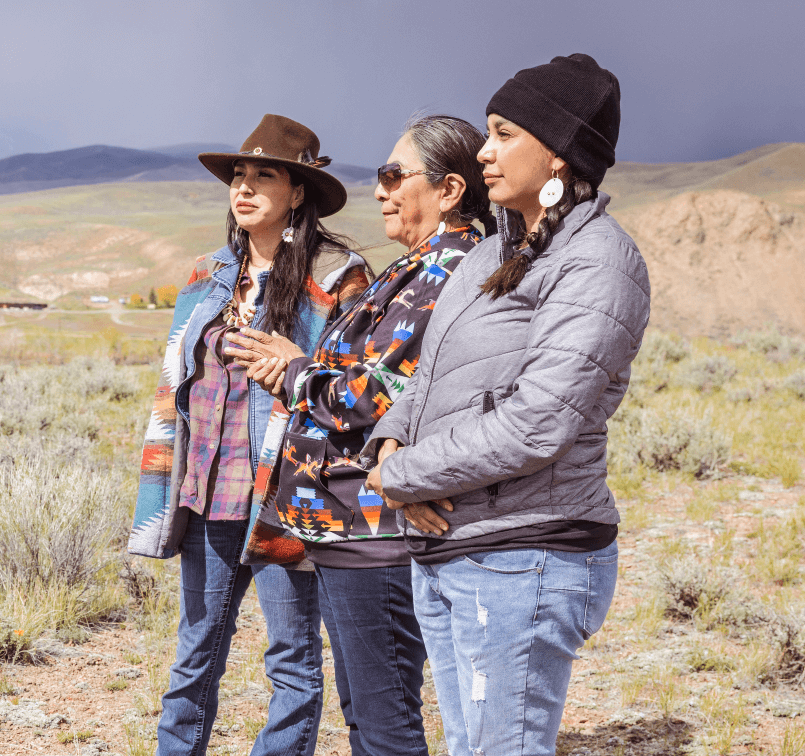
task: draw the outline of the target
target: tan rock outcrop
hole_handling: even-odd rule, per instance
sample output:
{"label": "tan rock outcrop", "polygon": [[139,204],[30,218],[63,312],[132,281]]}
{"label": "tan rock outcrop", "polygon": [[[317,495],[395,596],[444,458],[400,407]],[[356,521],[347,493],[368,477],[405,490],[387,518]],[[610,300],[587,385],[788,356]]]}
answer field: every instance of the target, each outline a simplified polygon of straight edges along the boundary
{"label": "tan rock outcrop", "polygon": [[805,221],[801,215],[783,210],[760,197],[736,191],[719,190],[685,193],[667,200],[616,212],[615,216],[634,238],[646,258],[652,285],[652,325],[686,334],[722,336],[744,329],[760,329],[771,323],[785,331],[805,332],[805,299],[802,295],[805,281]]}

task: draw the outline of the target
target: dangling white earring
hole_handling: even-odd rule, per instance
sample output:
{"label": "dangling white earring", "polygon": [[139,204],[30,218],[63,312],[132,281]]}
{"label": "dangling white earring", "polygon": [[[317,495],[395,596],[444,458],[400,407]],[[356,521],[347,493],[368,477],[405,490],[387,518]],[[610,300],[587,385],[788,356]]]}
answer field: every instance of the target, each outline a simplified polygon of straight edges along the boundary
{"label": "dangling white earring", "polygon": [[558,173],[554,169],[553,177],[544,184],[539,194],[539,201],[542,207],[547,208],[554,206],[560,201],[564,193],[564,184],[558,177]]}
{"label": "dangling white earring", "polygon": [[446,225],[444,220],[442,219],[439,223],[436,233],[437,236],[440,236],[445,233],[446,229]]}
{"label": "dangling white earring", "polygon": [[293,242],[295,230],[293,226],[294,212],[294,208],[292,208],[292,212],[291,219],[289,227],[285,228],[282,233],[282,240],[289,243]]}

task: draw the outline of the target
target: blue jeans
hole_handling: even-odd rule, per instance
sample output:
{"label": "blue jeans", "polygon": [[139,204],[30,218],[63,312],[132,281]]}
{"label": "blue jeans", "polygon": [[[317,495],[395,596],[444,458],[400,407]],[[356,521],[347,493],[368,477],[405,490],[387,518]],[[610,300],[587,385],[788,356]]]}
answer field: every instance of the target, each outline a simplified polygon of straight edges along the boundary
{"label": "blue jeans", "polygon": [[349,737],[352,756],[427,756],[428,752],[421,712],[422,701],[420,696],[426,652],[413,610],[410,566],[357,569],[340,569],[317,566],[321,611],[330,640],[334,660],[336,684],[345,721],[350,730]]}
{"label": "blue jeans", "polygon": [[197,755],[205,753],[217,711],[219,682],[223,675],[241,601],[253,577],[267,627],[269,647],[264,656],[265,671],[274,688],[265,728],[260,732],[251,752],[252,756],[313,756],[322,706],[323,685],[319,610],[315,572],[294,571],[278,565],[248,567],[239,563],[247,526],[246,521],[209,521],[191,511],[181,550],[181,599],[176,662],[171,666],[169,691],[162,698],[163,712],[158,727],[158,756]]}
{"label": "blue jeans", "polygon": [[447,743],[452,756],[553,756],[576,650],[602,625],[614,593],[617,575],[617,543],[598,551],[583,553],[530,549],[476,553],[434,566],[413,565],[414,602],[433,673]]}

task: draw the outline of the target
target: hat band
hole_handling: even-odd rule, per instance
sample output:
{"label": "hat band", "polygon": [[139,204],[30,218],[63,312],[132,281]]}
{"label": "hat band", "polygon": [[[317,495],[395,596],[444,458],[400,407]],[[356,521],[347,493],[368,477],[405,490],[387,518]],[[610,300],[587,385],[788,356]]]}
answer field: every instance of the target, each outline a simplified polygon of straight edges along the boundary
{"label": "hat band", "polygon": [[269,159],[274,159],[287,162],[295,162],[305,166],[317,168],[322,168],[329,165],[332,161],[330,157],[326,156],[321,156],[315,159],[311,156],[306,160],[302,159],[294,160],[273,155],[263,152],[262,148],[258,146],[251,150],[243,151],[238,153],[238,155],[259,157]]}

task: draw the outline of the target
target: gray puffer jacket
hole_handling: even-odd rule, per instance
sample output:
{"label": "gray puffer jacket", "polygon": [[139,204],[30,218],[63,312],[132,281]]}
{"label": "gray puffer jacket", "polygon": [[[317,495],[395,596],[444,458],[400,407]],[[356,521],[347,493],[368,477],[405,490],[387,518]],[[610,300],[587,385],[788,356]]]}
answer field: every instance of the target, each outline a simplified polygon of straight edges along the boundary
{"label": "gray puffer jacket", "polygon": [[[495,300],[481,293],[479,287],[514,251],[510,238],[519,218],[513,213],[498,211],[500,233],[485,240],[467,255],[444,288],[429,322],[417,371],[402,395],[378,423],[364,450],[364,462],[374,458],[380,438],[395,438],[406,447],[385,460],[381,473],[385,492],[397,501],[414,502],[450,497],[455,511],[442,514],[451,526],[443,538],[458,539],[554,520],[584,520],[613,524],[620,520],[606,480],[607,422],[623,398],[649,316],[650,290],[646,265],[634,242],[604,210],[610,198],[601,192],[596,199],[578,205],[559,226],[550,244],[513,293]],[[407,534],[422,535],[401,517],[399,522]]]}

